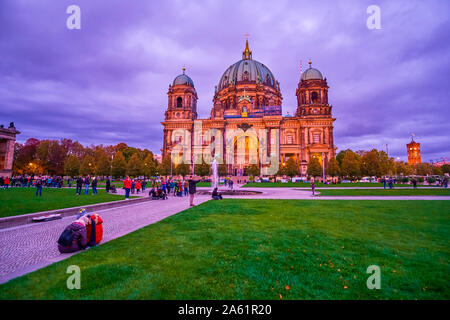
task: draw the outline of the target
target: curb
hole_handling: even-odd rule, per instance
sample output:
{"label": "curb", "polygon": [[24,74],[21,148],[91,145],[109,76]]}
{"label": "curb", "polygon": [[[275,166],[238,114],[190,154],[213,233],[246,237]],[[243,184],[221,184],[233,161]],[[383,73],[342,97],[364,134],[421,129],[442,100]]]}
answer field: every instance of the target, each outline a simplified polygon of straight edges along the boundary
{"label": "curb", "polygon": [[91,213],[95,211],[119,207],[148,201],[152,199],[151,197],[143,197],[139,198],[127,200],[123,200],[101,203],[69,208],[52,210],[21,215],[17,216],[13,216],[0,218],[0,229],[4,229],[17,226],[22,225],[33,223],[33,218],[45,215],[54,214],[61,214],[62,217],[76,215],[81,208],[85,208],[88,213]]}

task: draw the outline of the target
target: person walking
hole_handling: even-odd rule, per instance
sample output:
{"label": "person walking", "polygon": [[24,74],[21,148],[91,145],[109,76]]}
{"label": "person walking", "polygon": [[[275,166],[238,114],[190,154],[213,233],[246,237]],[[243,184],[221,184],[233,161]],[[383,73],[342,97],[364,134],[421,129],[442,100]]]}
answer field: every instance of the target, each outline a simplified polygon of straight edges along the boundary
{"label": "person walking", "polygon": [[393,182],[392,178],[390,178],[388,183],[389,187],[389,189],[393,189]]}
{"label": "person walking", "polygon": [[201,181],[199,180],[194,180],[192,176],[191,176],[189,180],[188,179],[189,186],[190,202],[190,206],[194,206],[194,199],[196,191],[196,184]]}
{"label": "person walking", "polygon": [[135,192],[135,182],[133,178],[131,181],[131,194],[134,194]]}
{"label": "person walking", "polygon": [[4,188],[4,189],[8,189],[9,185],[10,182],[8,177],[5,177],[4,180],[3,184]]}
{"label": "person walking", "polygon": [[230,190],[233,190],[233,185],[234,183],[232,179],[230,179],[228,183],[229,185]]}
{"label": "person walking", "polygon": [[41,177],[38,177],[36,180],[36,196],[38,196],[38,193],[41,198],[42,194],[42,181]]}
{"label": "person walking", "polygon": [[111,187],[111,182],[109,178],[109,176],[106,181],[106,191],[108,194]]}
{"label": "person walking", "polygon": [[81,195],[82,186],[83,182],[83,180],[81,176],[79,176],[76,181],[76,195]]}
{"label": "person walking", "polygon": [[98,180],[97,182],[97,177],[94,177],[92,181],[92,195],[94,195],[98,194],[97,190],[97,186]]}
{"label": "person walking", "polygon": [[141,189],[141,184],[139,180],[138,180],[135,185],[136,189],[136,192],[138,195]]}
{"label": "person walking", "polygon": [[126,179],[124,181],[123,186],[125,190],[125,200],[129,200],[130,191],[132,183],[132,182],[129,178],[129,176],[126,176]]}
{"label": "person walking", "polygon": [[184,183],[184,196],[187,196],[188,194],[189,187],[189,183],[188,180],[185,180]]}
{"label": "person walking", "polygon": [[312,192],[312,196],[316,195],[315,194],[315,190],[316,186],[315,184],[315,180],[312,180],[311,186]]}
{"label": "person walking", "polygon": [[84,181],[85,185],[85,189],[84,194],[86,194],[87,195],[89,191],[90,180],[90,176],[88,175],[85,179]]}

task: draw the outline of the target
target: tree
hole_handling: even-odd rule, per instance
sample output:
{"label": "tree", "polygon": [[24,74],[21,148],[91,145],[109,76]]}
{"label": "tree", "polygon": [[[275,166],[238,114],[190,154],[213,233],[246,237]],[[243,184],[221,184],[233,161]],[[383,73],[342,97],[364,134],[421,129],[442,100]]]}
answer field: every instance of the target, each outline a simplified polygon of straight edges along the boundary
{"label": "tree", "polygon": [[417,175],[425,176],[428,175],[432,175],[433,173],[433,167],[431,164],[427,163],[418,163],[420,164],[416,164],[415,169]]}
{"label": "tree", "polygon": [[310,176],[314,177],[314,178],[322,175],[322,167],[317,157],[314,157],[310,158],[307,169],[307,174]]}
{"label": "tree", "polygon": [[97,175],[104,176],[109,176],[111,173],[111,162],[106,152],[104,152],[97,158],[96,159],[95,172]]}
{"label": "tree", "polygon": [[361,157],[357,154],[350,150],[346,150],[341,160],[341,166],[340,164],[341,174],[343,176],[353,178],[360,177],[361,175],[360,162],[361,164]]}
{"label": "tree", "polygon": [[133,153],[130,159],[127,164],[127,174],[131,176],[136,177],[141,175],[143,170],[142,169],[142,161],[139,157],[137,153]]}
{"label": "tree", "polygon": [[433,175],[439,175],[439,176],[443,175],[443,171],[441,167],[437,166],[433,166]]}
{"label": "tree", "polygon": [[94,157],[90,155],[86,155],[82,161],[81,163],[80,170],[81,175],[85,176],[89,175],[93,175],[95,172],[95,161]]}
{"label": "tree", "polygon": [[441,166],[441,169],[443,173],[450,173],[450,164],[445,164]]}
{"label": "tree", "polygon": [[150,152],[144,159],[143,164],[143,172],[144,176],[148,177],[155,176],[157,172],[157,163],[155,159],[154,158],[153,153]]}
{"label": "tree", "polygon": [[331,158],[328,162],[326,168],[326,174],[329,176],[334,177],[339,176],[340,172],[339,164],[337,160],[335,158]]}
{"label": "tree", "polygon": [[259,176],[260,174],[260,170],[257,164],[253,164],[249,166],[246,171],[247,173],[247,175],[252,176]]}
{"label": "tree", "polygon": [[361,174],[364,175],[372,177],[373,176],[381,176],[381,166],[379,154],[377,150],[373,148],[373,150],[364,153],[361,158]]}
{"label": "tree", "polygon": [[170,155],[166,155],[162,160],[161,164],[159,166],[158,170],[160,175],[165,176],[169,176],[171,173],[171,157]]}
{"label": "tree", "polygon": [[219,164],[218,167],[218,172],[219,176],[226,176],[227,174],[227,168],[226,164]]}
{"label": "tree", "polygon": [[195,167],[195,174],[199,176],[209,176],[211,171],[211,166],[208,164],[207,164],[203,159],[201,164],[196,164]]}
{"label": "tree", "polygon": [[65,171],[65,175],[72,177],[79,175],[80,171],[80,162],[78,158],[74,155],[70,155],[67,159],[65,163],[64,169]]}
{"label": "tree", "polygon": [[127,164],[125,159],[121,151],[117,151],[113,159],[111,173],[113,177],[121,177],[125,175],[127,167]]}
{"label": "tree", "polygon": [[175,172],[177,175],[181,175],[183,177],[190,174],[190,165],[187,164],[183,162],[176,167]]}

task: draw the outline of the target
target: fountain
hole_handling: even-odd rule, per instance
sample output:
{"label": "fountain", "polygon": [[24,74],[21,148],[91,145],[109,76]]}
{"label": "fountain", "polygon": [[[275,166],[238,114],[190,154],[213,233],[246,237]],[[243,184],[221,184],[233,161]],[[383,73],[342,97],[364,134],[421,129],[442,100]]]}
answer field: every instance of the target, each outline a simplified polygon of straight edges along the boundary
{"label": "fountain", "polygon": [[216,154],[212,163],[212,169],[213,179],[211,184],[212,188],[212,190],[219,187],[219,183],[218,166],[216,158],[217,156]]}

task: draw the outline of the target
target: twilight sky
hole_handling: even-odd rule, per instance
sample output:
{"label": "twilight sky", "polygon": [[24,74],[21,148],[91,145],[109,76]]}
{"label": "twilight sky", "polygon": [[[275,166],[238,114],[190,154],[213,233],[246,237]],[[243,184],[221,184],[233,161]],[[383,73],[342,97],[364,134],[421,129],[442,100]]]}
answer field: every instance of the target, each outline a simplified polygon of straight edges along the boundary
{"label": "twilight sky", "polygon": [[[29,138],[50,139],[70,138],[85,144],[114,144],[122,142],[159,153],[162,145],[162,124],[166,107],[168,86],[180,72],[183,65],[194,82],[199,98],[198,104],[199,118],[209,118],[214,89],[226,68],[240,59],[245,43],[245,32],[250,34],[249,41],[254,59],[267,65],[280,83],[283,96],[283,114],[296,112],[295,90],[300,76],[300,59],[306,69],[308,58],[328,78],[329,98],[335,118],[335,143],[339,149],[385,149],[387,143],[390,155],[406,160],[406,147],[412,131],[422,146],[422,161],[428,161],[450,156],[449,122],[450,78],[450,1],[378,1],[325,1],[199,0],[159,1],[127,0],[0,0],[0,123],[7,126],[12,120],[21,132],[17,141],[22,142]],[[71,3],[81,7],[81,30],[70,30],[66,28],[67,8]],[[373,3],[381,8],[381,30],[368,30],[366,8]]]}

